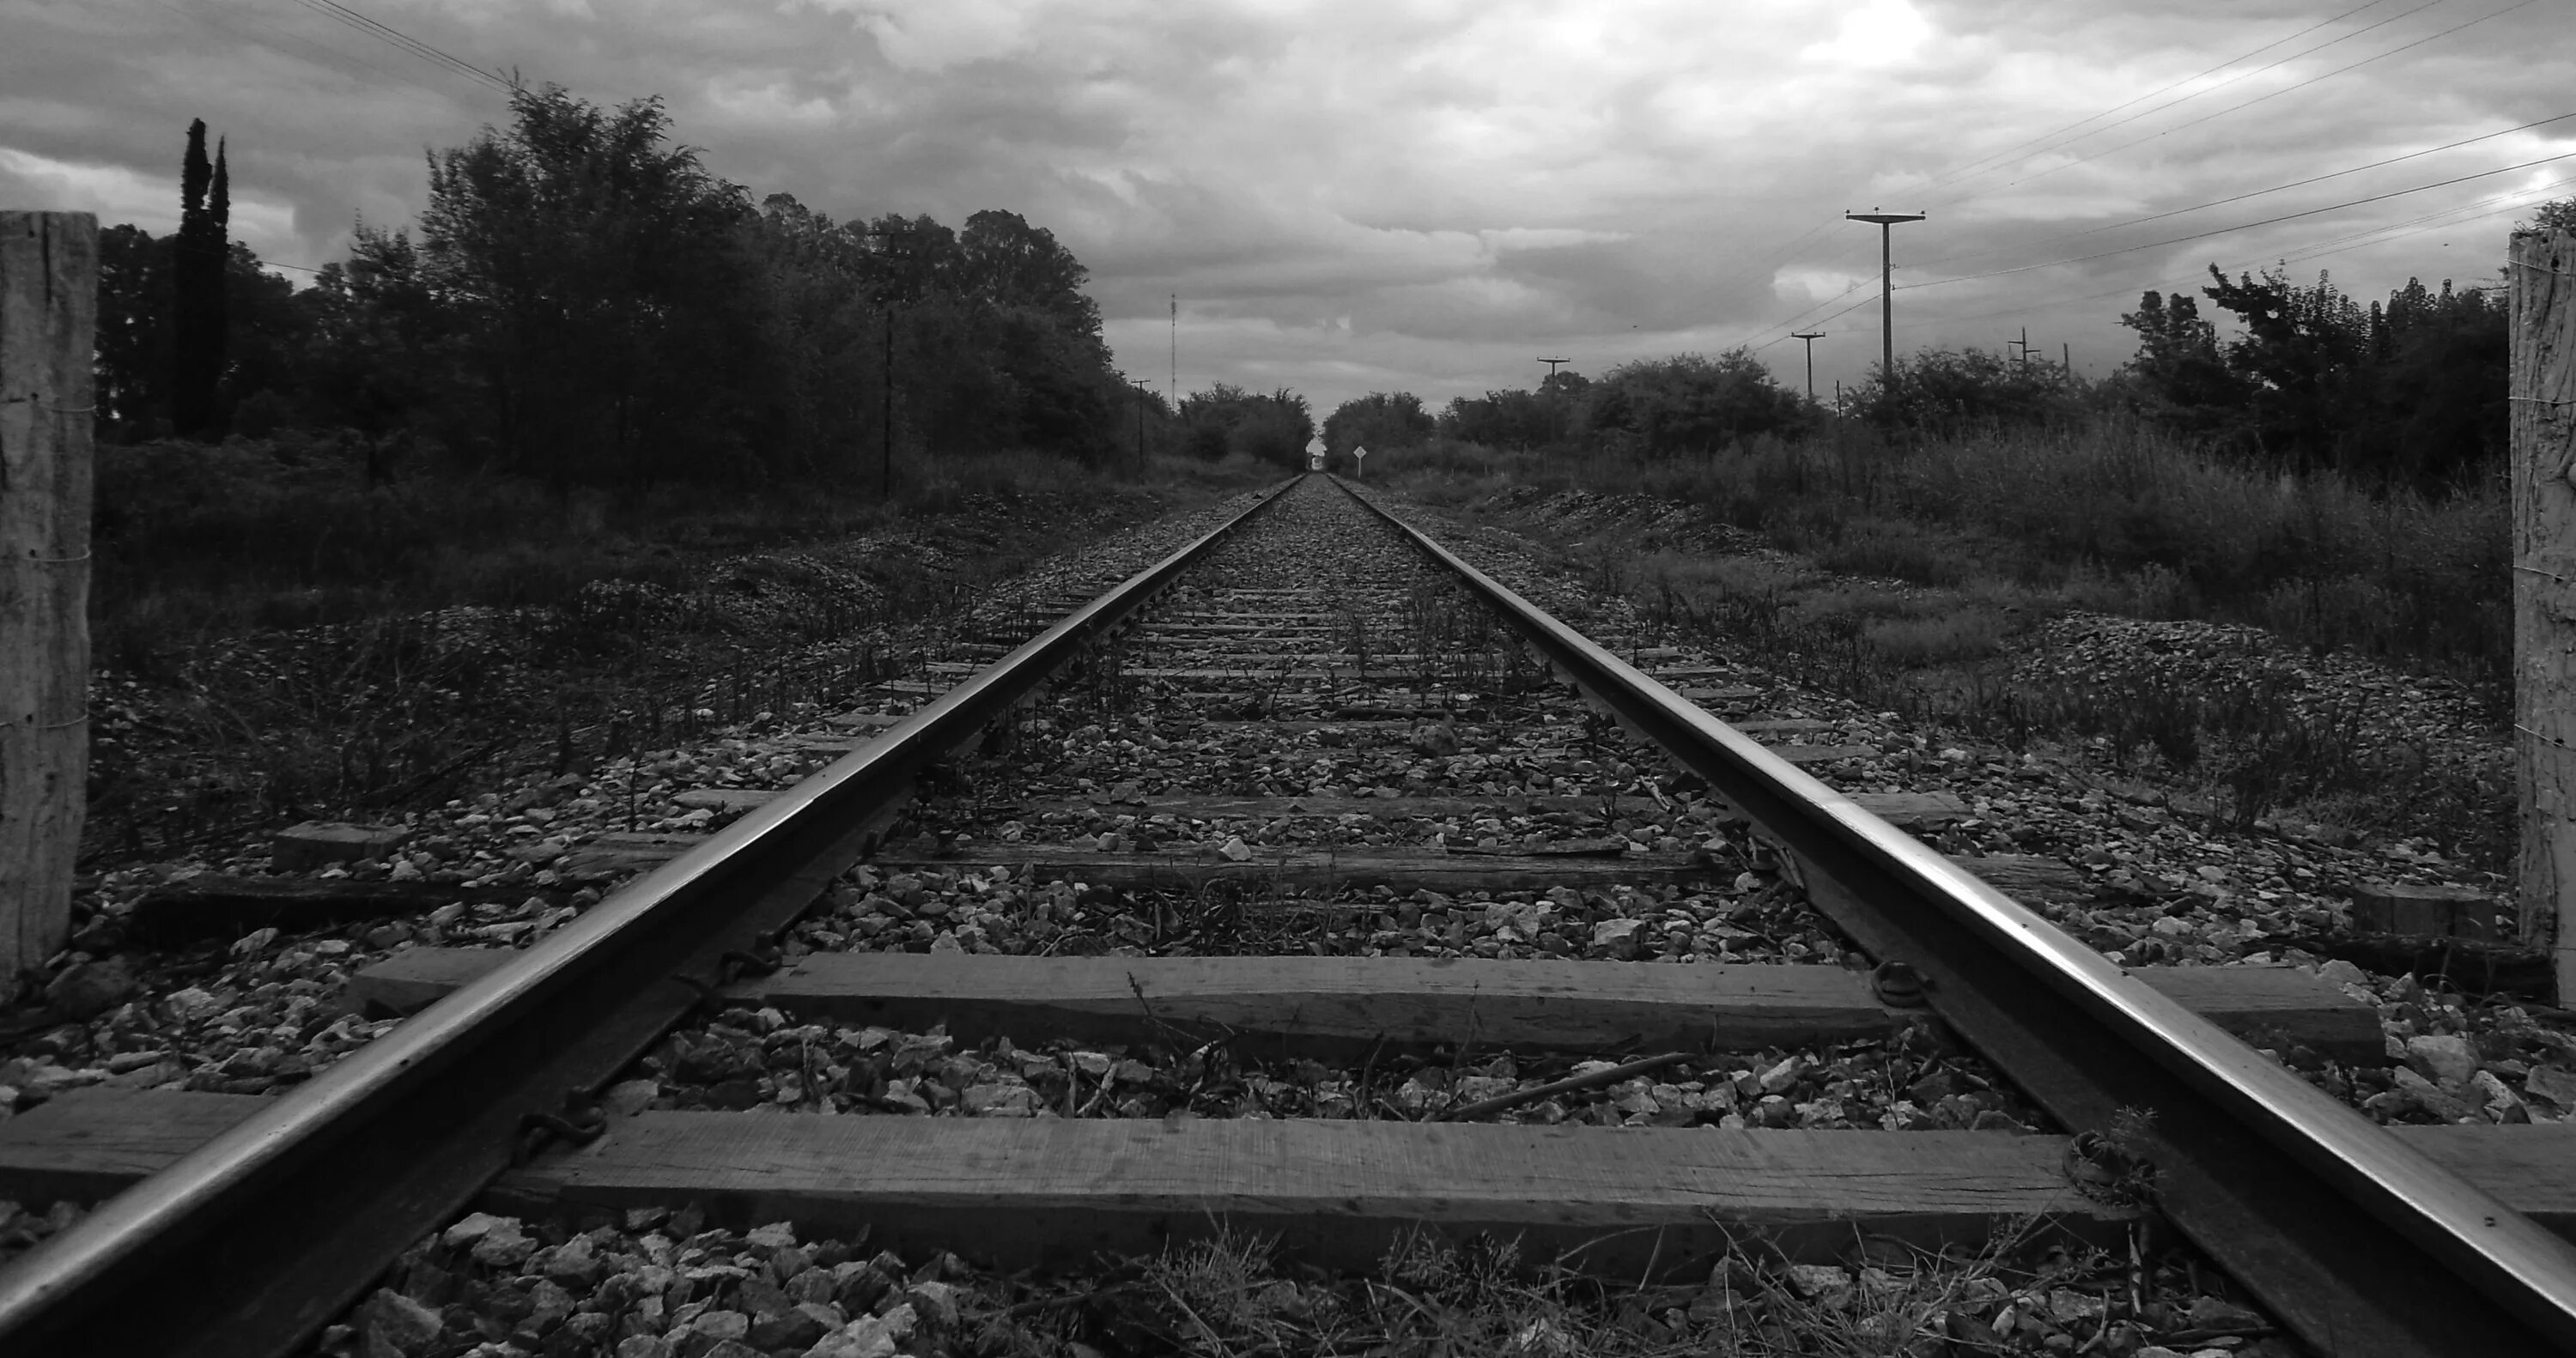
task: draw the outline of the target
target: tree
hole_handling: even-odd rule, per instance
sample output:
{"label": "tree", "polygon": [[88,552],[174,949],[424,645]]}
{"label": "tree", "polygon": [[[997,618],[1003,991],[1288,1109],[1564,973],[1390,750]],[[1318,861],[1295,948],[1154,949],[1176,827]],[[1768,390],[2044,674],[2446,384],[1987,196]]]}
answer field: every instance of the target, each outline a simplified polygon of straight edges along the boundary
{"label": "tree", "polygon": [[430,156],[429,205],[421,220],[421,254],[433,286],[477,334],[483,378],[501,417],[501,442],[510,464],[561,485],[614,476],[640,486],[681,472],[693,452],[724,448],[740,433],[727,427],[746,366],[759,360],[734,234],[749,212],[742,189],[705,172],[694,149],[669,144],[670,121],[657,98],[638,99],[607,112],[551,85],[514,93],[510,130],[485,129],[472,143]]}
{"label": "tree", "polygon": [[256,438],[294,419],[310,322],[309,312],[296,301],[295,288],[284,278],[263,268],[257,256],[245,245],[235,241],[227,247],[223,280],[227,363],[219,399],[231,430]]}
{"label": "tree", "polygon": [[2142,295],[2139,311],[2122,314],[2121,323],[2139,335],[2139,348],[2124,371],[2145,394],[2144,413],[2181,430],[2221,437],[2240,429],[2248,390],[2227,363],[2219,347],[2214,326],[2200,316],[2195,298],[2177,293],[2169,299],[2151,289]]}
{"label": "tree", "polygon": [[[342,431],[365,447],[372,473],[392,446],[416,444],[433,465],[542,477],[556,487],[864,476],[873,485],[889,409],[897,446],[943,453],[1022,447],[1091,459],[1133,444],[1132,391],[1111,369],[1082,264],[1047,231],[1010,212],[977,212],[962,236],[930,218],[877,217],[883,236],[773,193],[753,211],[747,191],[706,171],[653,99],[604,110],[550,87],[517,93],[507,129],[486,127],[465,146],[429,152],[430,203],[415,232],[358,225],[350,254],[298,293],[237,244],[221,247],[218,285],[229,338],[211,406],[241,434],[297,425]],[[183,241],[124,227],[104,232],[99,370],[102,422],[139,435],[158,418],[180,373],[177,292]],[[229,179],[222,151],[206,158],[199,124],[183,181],[188,251],[221,225]],[[1283,429],[1303,416],[1263,397],[1259,412]]]}
{"label": "tree", "polygon": [[1379,451],[1419,445],[1437,431],[1437,420],[1423,408],[1420,398],[1408,392],[1389,393],[1375,392],[1345,401],[1324,421],[1322,435],[1331,452],[1346,453],[1356,445]]}
{"label": "tree", "polygon": [[227,256],[228,180],[220,143],[216,160],[210,164],[205,153],[205,124],[201,119],[190,122],[182,176],[182,214],[172,264],[173,328],[171,346],[170,414],[175,433],[200,438],[220,431],[219,390],[225,363],[225,272]]}
{"label": "tree", "polygon": [[1542,399],[1563,402],[1569,406],[1580,401],[1593,384],[1579,372],[1568,368],[1552,372],[1542,379],[1537,392]]}
{"label": "tree", "polygon": [[1584,427],[1593,435],[1619,433],[1653,456],[1705,453],[1745,437],[1795,428],[1804,417],[1802,399],[1778,385],[1748,349],[1738,347],[1713,358],[1691,353],[1667,359],[1633,361],[1612,370],[1585,392]]}
{"label": "tree", "polygon": [[2202,292],[2239,318],[2248,333],[2227,346],[2228,366],[2250,385],[2253,434],[2259,449],[2303,468],[2332,460],[2337,432],[2352,399],[2355,373],[2371,351],[2367,313],[2322,274],[2314,288],[2299,288],[2277,269],[2231,282],[2213,265],[2210,270],[2214,284]]}
{"label": "tree", "polygon": [[1188,446],[1193,453],[1209,460],[1236,453],[1296,470],[1304,466],[1304,445],[1313,437],[1313,422],[1305,397],[1284,388],[1264,396],[1222,382],[1206,390],[1184,397],[1179,415],[1188,431]]}
{"label": "tree", "polygon": [[1027,307],[1049,316],[1070,335],[1097,340],[1102,332],[1098,305],[1082,291],[1088,270],[1044,228],[1033,227],[1016,213],[985,209],[970,216],[957,242],[959,290],[1000,307]]}
{"label": "tree", "polygon": [[[1577,410],[1564,385],[1544,382],[1538,392],[1521,389],[1489,391],[1481,398],[1453,397],[1438,419],[1439,432],[1446,436],[1492,447],[1531,449],[1564,443],[1572,437],[1579,423]],[[1579,374],[1564,374],[1580,383]]]}
{"label": "tree", "polygon": [[2294,284],[2278,269],[2230,282],[2212,266],[2214,285],[2203,292],[2243,321],[2247,333],[2224,348],[2226,364],[2243,393],[2241,404],[2253,451],[2299,469],[2330,467],[2365,480],[2437,488],[2502,455],[2505,440],[2507,323],[2503,308],[2480,289],[2454,290],[2446,279],[2438,294],[2414,280],[2368,308],[2340,292],[2323,273],[2312,287]]}
{"label": "tree", "polygon": [[1861,387],[1854,403],[1861,417],[1883,427],[1950,433],[1980,428],[2039,423],[2071,414],[2076,404],[2063,372],[2054,364],[2021,362],[2001,354],[1969,347],[1956,350],[1933,349],[1898,358],[1893,374],[1875,375]]}
{"label": "tree", "polygon": [[2436,296],[2411,278],[2386,307],[2372,385],[2378,418],[2362,424],[2350,449],[2352,458],[2376,477],[2432,489],[2501,462],[2509,449],[2510,333],[2505,304],[2481,288],[2455,292],[2447,279]]}
{"label": "tree", "polygon": [[95,368],[97,413],[101,427],[135,438],[152,432],[169,416],[174,365],[172,334],[173,293],[172,258],[176,237],[157,237],[129,223],[102,229],[99,244],[99,292]]}
{"label": "tree", "polygon": [[2529,229],[2576,232],[2576,196],[2543,202],[2536,210],[2533,221],[2528,224]]}

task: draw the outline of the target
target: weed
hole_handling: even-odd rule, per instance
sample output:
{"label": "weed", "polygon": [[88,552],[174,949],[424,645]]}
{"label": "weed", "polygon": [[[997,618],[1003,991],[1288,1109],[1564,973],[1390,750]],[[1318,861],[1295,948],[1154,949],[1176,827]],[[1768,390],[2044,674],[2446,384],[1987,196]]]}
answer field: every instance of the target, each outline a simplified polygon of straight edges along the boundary
{"label": "weed", "polygon": [[[1765,437],[1728,456],[1652,463],[1605,448],[1576,458],[1500,453],[1445,442],[1388,453],[1387,480],[1416,498],[1509,514],[1535,506],[1549,493],[1579,486],[1588,501],[1631,495],[1693,507],[1701,524],[1745,530],[1831,570],[1947,589],[1998,580],[2072,604],[2160,619],[2200,618],[2256,623],[2302,643],[2400,660],[2501,694],[2508,682],[2511,643],[2505,489],[2482,481],[2443,497],[2374,492],[2329,474],[2295,477],[2214,455],[2136,424],[2105,418],[2089,425],[1979,433],[1896,446],[1855,425],[1790,445]],[[1590,575],[1616,570],[1596,559],[1585,562]]]}
{"label": "weed", "polygon": [[2187,1276],[2189,1265],[2155,1267],[2134,1247],[2123,1255],[2046,1244],[2035,1221],[2000,1222],[1983,1246],[1932,1253],[1877,1239],[1858,1240],[1849,1266],[1789,1270],[1768,1243],[1749,1239],[1689,1268],[1689,1281],[1674,1285],[1672,1263],[1655,1250],[1644,1277],[1609,1278],[1579,1266],[1606,1238],[1552,1259],[1530,1257],[1518,1239],[1479,1235],[1454,1239],[1421,1227],[1396,1234],[1373,1269],[1358,1277],[1280,1261],[1275,1238],[1215,1227],[1084,1287],[1098,1302],[1086,1316],[1065,1315],[1062,1328],[1139,1347],[1213,1354],[1497,1354],[1525,1358],[1675,1358],[1687,1354],[1815,1354],[1876,1358],[1923,1351],[1923,1341],[2001,1352],[2004,1334],[2062,1334],[2088,1351],[2114,1337],[2135,1348],[2140,1312],[2179,1313],[2180,1307],[2147,1302]]}

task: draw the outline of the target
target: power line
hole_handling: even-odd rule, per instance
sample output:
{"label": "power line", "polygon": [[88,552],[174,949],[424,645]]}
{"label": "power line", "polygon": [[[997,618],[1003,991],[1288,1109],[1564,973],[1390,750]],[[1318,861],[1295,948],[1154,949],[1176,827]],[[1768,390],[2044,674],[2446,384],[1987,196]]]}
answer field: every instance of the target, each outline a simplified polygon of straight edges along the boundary
{"label": "power line", "polygon": [[2526,7],[2539,0],[2520,0],[2508,7],[2296,83],[2143,137],[2040,170],[1987,190],[1947,200],[1935,206],[1949,206],[2008,189],[2126,150],[2306,87]]}
{"label": "power line", "polygon": [[[2565,153],[2560,155],[2463,176],[2310,210],[2146,244],[2044,263],[2024,265],[1943,279],[1900,285],[1898,290],[1909,290],[1955,282],[1994,277],[2075,263],[2081,263],[2146,249],[2152,249],[2271,224],[2413,193],[2563,160],[2576,153]],[[2259,196],[2409,159],[2574,117],[2576,114],[2567,114],[2459,142],[2303,180],[2208,203],[2098,228],[2055,239],[2074,239],[2123,226],[2132,225]],[[1750,344],[1777,329],[1792,328],[1806,322],[1807,318],[1840,300],[1859,288],[1864,280],[1856,280],[1840,294],[1813,304],[1788,321],[1774,323],[1754,332],[1746,342]],[[1949,257],[1913,267],[1928,267],[1958,259],[1975,258],[1997,252],[1989,250]],[[1815,323],[1821,325],[1857,309],[1857,304]],[[1754,345],[1757,351],[1777,345],[1782,339],[1773,338]]]}
{"label": "power line", "polygon": [[2120,111],[2208,76],[2271,48],[2331,25],[2378,4],[2383,0],[2367,0],[2360,5],[2199,72],[1998,152],[1981,157],[1945,174],[1924,186],[1928,189],[1940,187],[1943,183],[1977,172],[1988,162],[2007,158],[2024,149],[2037,146],[2094,120]]}
{"label": "power line", "polygon": [[333,0],[295,0],[308,9],[345,24],[363,33],[388,42],[424,60],[478,80],[505,92],[515,92],[517,86],[513,80],[462,60],[426,42],[392,28]]}
{"label": "power line", "polygon": [[[2567,113],[2433,147],[2198,204],[2111,223],[2025,245],[2077,239],[2109,231],[2156,221],[2342,177],[2576,118],[2576,113]],[[1985,249],[1923,262],[1913,267],[1926,268],[1999,253],[1997,249]]]}
{"label": "power line", "polygon": [[1923,186],[1927,192],[1984,172],[1985,162],[2007,159],[2027,148],[2051,149],[2104,132],[2214,92],[2236,82],[2263,73],[2333,45],[2353,39],[2445,1],[2429,0],[2408,10],[2246,72],[2214,85],[2123,119],[2088,130],[2047,147],[2039,145],[2094,120],[2206,77],[2263,51],[2328,26],[2376,5],[2382,0],[2371,0],[2364,4],[2196,74],[2083,119],[1952,172],[1946,174]]}
{"label": "power line", "polygon": [[[2275,257],[2281,263],[2302,262],[2528,208],[2553,190],[2576,185],[2576,175],[2551,182],[2388,224],[2280,251]],[[2203,274],[2197,273],[2135,281],[2111,289],[2048,300],[2057,305],[2116,297],[2153,287],[2172,287],[2198,280]],[[1985,312],[1940,318],[1947,325],[2031,312],[2033,303],[2022,303]],[[1865,301],[1826,319],[1836,319],[1866,305]],[[2253,261],[2237,261],[2234,272],[2253,267]],[[2517,200],[2495,204],[2497,198]]]}
{"label": "power line", "polygon": [[[2513,11],[2536,1],[2534,0],[2520,0],[2520,3],[2511,6],[2504,10],[2497,11],[2446,30],[2428,36],[2402,46],[2379,53],[2360,62],[2356,62],[2336,70],[2327,72],[2278,91],[2272,92],[2241,104],[2232,106],[2226,109],[2222,109],[2189,122],[2156,134],[2150,137],[2124,144],[2120,147],[2116,147],[2084,157],[2036,174],[2026,176],[2021,180],[2017,180],[2002,186],[2007,188],[2023,182],[2041,177],[2048,173],[2052,173],[2057,169],[2069,168],[2073,165],[2078,164],[2107,155],[2134,145],[2140,144],[2144,141],[2154,139],[2185,127],[2191,126],[2201,122],[2205,122],[2263,101],[2321,81],[2332,76],[2382,58],[2397,53],[2433,40],[2464,28]],[[1756,338],[1769,333],[1774,329],[1793,328],[1804,321],[1806,317],[1825,306],[1831,305],[1831,301],[1826,301],[1811,306],[1797,317],[1785,322],[1776,323],[1771,326],[1767,326],[1754,334]],[[2348,34],[2332,41],[2338,42],[2382,26],[2389,22],[2393,22],[2397,19],[2402,19],[2440,2],[2443,0],[2427,0],[2426,4],[2421,4],[2412,9],[2402,12],[2389,20],[2384,20],[2377,24],[2371,25],[2352,34]],[[1952,203],[1971,201],[1980,195],[1973,193],[1948,200]],[[2284,60],[2295,59],[2295,56],[2305,55],[2316,50],[2320,50],[2325,46],[2332,45],[2332,42],[2318,45]],[[1760,347],[1765,348],[1778,341],[1774,339],[1763,343]],[[2185,101],[2177,100],[2163,106],[2168,108]],[[2260,69],[2268,70],[2282,63],[2277,62]],[[1910,284],[1905,286],[1909,288],[1924,286],[1924,284]],[[1977,257],[1974,255],[1967,256],[1957,256],[1953,258],[1970,258]],[[2197,237],[2186,237],[2181,239],[2192,239]],[[2047,267],[2045,266],[2024,266],[2028,267]],[[2152,246],[2136,248],[2153,248]],[[2347,13],[2359,12],[2355,11],[2347,11]],[[2227,64],[2233,63],[2222,63],[2222,67]],[[2081,262],[2079,261],[2063,261],[2067,262]],[[1995,271],[1999,273],[2010,271]],[[2278,45],[2274,43],[2266,46]],[[2108,129],[2095,129],[2099,131]],[[1994,276],[1990,274],[1981,276]],[[1839,315],[1844,313],[1835,313]],[[2257,51],[2263,50],[2258,48]]]}
{"label": "power line", "polygon": [[[2008,158],[2022,150],[2048,141],[2098,118],[2105,117],[2256,56],[2269,49],[2329,26],[2384,2],[2380,0],[2367,0],[2362,4],[2296,32],[2267,42],[2194,75],[2100,111],[2030,140],[1977,158],[1938,176],[1923,187],[1928,190],[1975,176],[1988,162]],[[1827,222],[1819,223],[1749,265],[1742,267],[1718,280],[1714,287],[1722,290],[1752,271],[1770,266],[1825,230]],[[2329,44],[2322,44],[2294,55],[2305,55]],[[2426,6],[2420,6],[2395,17],[2401,18]],[[2209,91],[2198,91],[2188,99]],[[2183,100],[2162,106],[2171,107]],[[1838,257],[1849,252],[1837,251]],[[2346,37],[2370,30],[2364,29]]]}
{"label": "power line", "polygon": [[2374,169],[2575,118],[2576,113],[2568,113],[2473,137],[2348,168],[2269,188],[2093,228],[2078,234],[2090,235],[2124,226],[2137,225],[2320,182],[2330,179]]}
{"label": "power line", "polygon": [[[2535,0],[2520,0],[2517,3],[2451,27],[2376,54],[2297,83],[2230,107],[2212,112],[2201,117],[2144,138],[2099,152],[2084,157],[2023,178],[2002,186],[2006,188],[2041,177],[2058,169],[2070,168],[2074,165],[2083,163],[2161,137],[2240,110],[2311,85],[2376,61],[2422,45],[2477,24],[2512,13],[2531,4]],[[2369,202],[2435,187],[2441,187],[2451,183],[2464,182],[2468,179],[2482,177],[2486,174],[2505,173],[2514,169],[2528,168],[2528,165],[2507,167],[2502,170],[2484,172],[2479,175],[2463,176],[2459,178],[2429,185],[2423,185],[2389,194],[2354,200],[2344,203],[2297,213],[2285,214],[2279,217],[2217,230],[2202,232],[2153,243],[2064,260],[2056,261],[2050,264],[2039,264],[2020,266],[2008,269],[1994,270],[1978,274],[1964,275],[1954,279],[1935,280],[1927,282],[1902,285],[1901,290],[1908,290],[1937,285],[1950,282],[1967,281],[1977,278],[1992,277],[2070,263],[2088,262],[2093,259],[2110,257],[2115,255],[2134,252],[2136,250],[2157,248],[2161,246],[2182,243],[2190,240],[2206,238],[2210,236],[2224,234],[2231,231],[2249,229],[2255,227],[2336,210],[2342,207],[2354,206]],[[1800,325],[1808,323],[1808,319],[1825,308],[1831,306],[1859,285],[1857,279],[1852,286],[1836,297],[1812,304],[1790,319],[1766,326],[1754,332],[1746,343],[1750,343],[1777,330],[1794,329]],[[2441,0],[2428,0],[2427,4],[2419,5],[2414,8],[2401,13],[2390,20],[2385,20],[2334,40],[2338,42],[2344,39],[2368,32],[2396,19],[2401,19],[2430,7],[2432,3],[2439,3]],[[1822,321],[1813,322],[1821,325],[1857,309],[1859,303],[1836,312]],[[1781,342],[1780,338],[1774,338],[1755,345],[1756,350],[1766,349],[1777,343]],[[1979,195],[1973,193],[1949,200],[1954,203],[1968,201]],[[2551,157],[2528,164],[2540,164],[2566,157]],[[2330,44],[2321,44],[2306,50],[2308,52],[2319,50]],[[2260,69],[2268,70],[2282,63],[2277,62]],[[2162,107],[2171,107],[2184,101],[2177,100]],[[2338,19],[2360,11],[2356,10],[2348,11]],[[2234,63],[2222,63],[2220,67],[2212,69],[2222,69],[2226,65]],[[2260,194],[2240,195],[2240,197],[2260,196]],[[2214,203],[2201,205],[2202,207],[2219,205]],[[2160,217],[2177,214],[2159,214]],[[1953,258],[1967,257],[1972,258],[1976,256],[1970,255]],[[2330,178],[2336,176],[2322,176],[2319,178]],[[2295,185],[2285,185],[2280,187],[2295,187]],[[2266,46],[2276,46],[2277,42]],[[2305,51],[2297,55],[2306,55]],[[1836,252],[1840,255],[1848,252]],[[2264,50],[2258,47],[2257,52]],[[2366,166],[2356,168],[2371,168]],[[2554,119],[2545,121],[2558,121]],[[2108,129],[2095,129],[2099,131]],[[2182,209],[2186,211],[2195,209]],[[2140,220],[2153,220],[2149,218]],[[2089,232],[2080,234],[2093,234]],[[2437,150],[2446,148],[2434,148]],[[1802,236],[1800,240],[1806,239]]]}
{"label": "power line", "polygon": [[2517,164],[2254,221],[2086,255],[1903,285],[1898,290],[1913,290],[2087,262],[2143,250],[2153,249],[2313,216],[2514,171],[2576,158],[2576,150]]}
{"label": "power line", "polygon": [[352,53],[341,51],[283,28],[256,14],[246,11],[235,11],[232,17],[247,20],[295,44],[302,51],[291,51],[274,41],[234,29],[212,17],[201,7],[183,6],[172,0],[159,0],[163,8],[190,19],[223,36],[261,46],[292,59],[300,59],[362,81],[370,78],[350,70],[342,62],[353,62],[386,79],[401,81],[423,89],[432,88],[420,80],[403,74]]}

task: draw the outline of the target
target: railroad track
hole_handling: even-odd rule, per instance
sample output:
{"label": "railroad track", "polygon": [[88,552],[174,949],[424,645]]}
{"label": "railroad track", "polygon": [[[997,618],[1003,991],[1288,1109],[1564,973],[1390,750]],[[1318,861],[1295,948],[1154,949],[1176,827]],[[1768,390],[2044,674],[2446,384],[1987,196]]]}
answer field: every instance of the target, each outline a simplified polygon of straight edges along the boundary
{"label": "railroad track", "polygon": [[[2576,1265],[2563,1172],[2576,1158],[2559,1128],[2376,1128],[2227,1031],[2368,1059],[2380,1038],[2372,1015],[2297,972],[2122,970],[2011,898],[2058,888],[2046,863],[1946,859],[1903,829],[1957,813],[1934,799],[1834,792],[1816,778],[1878,755],[1777,715],[1725,657],[1627,641],[1615,655],[1331,479],[1308,476],[990,663],[930,666],[914,709],[826,771],[768,799],[526,951],[413,950],[359,979],[374,1002],[414,1016],[284,1099],[166,1093],[61,1099],[0,1129],[0,1172],[127,1189],[0,1274],[0,1352],[286,1353],[331,1322],[405,1249],[473,1204],[589,1221],[680,1200],[739,1223],[780,1217],[1020,1266],[1150,1249],[1221,1223],[1267,1232],[1319,1262],[1367,1263],[1403,1230],[1499,1231],[1629,1279],[1692,1267],[1751,1232],[1790,1257],[1833,1258],[1860,1233],[1927,1247],[1982,1240],[1999,1216],[2035,1215],[2072,1238],[2124,1239],[2150,1217],[2177,1227],[2308,1343],[2334,1354],[2514,1353],[2576,1349]],[[1828,1047],[1885,1074],[1883,1095],[1800,1085]],[[957,1107],[976,1118],[822,1115]],[[1928,1109],[1892,1094],[1979,1087]]]}

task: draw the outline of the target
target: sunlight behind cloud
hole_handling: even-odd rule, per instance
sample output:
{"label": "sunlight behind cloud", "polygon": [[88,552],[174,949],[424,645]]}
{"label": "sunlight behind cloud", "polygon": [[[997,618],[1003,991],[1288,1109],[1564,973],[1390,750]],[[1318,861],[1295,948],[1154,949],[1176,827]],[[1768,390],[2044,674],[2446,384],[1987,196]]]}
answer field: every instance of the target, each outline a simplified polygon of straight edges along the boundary
{"label": "sunlight behind cloud", "polygon": [[830,100],[819,96],[801,99],[783,82],[773,81],[757,84],[721,81],[709,85],[705,94],[710,105],[732,117],[752,123],[825,125],[841,116]]}
{"label": "sunlight behind cloud", "polygon": [[1783,299],[1811,303],[1830,300],[1844,295],[1862,283],[1875,281],[1871,276],[1836,270],[1791,265],[1776,271],[1772,283],[1774,295]]}
{"label": "sunlight behind cloud", "polygon": [[1834,38],[1811,46],[1800,53],[1801,59],[1821,64],[1847,67],[1874,68],[1890,66],[1911,59],[1934,34],[1934,27],[1906,0],[1871,0],[1845,15]]}

